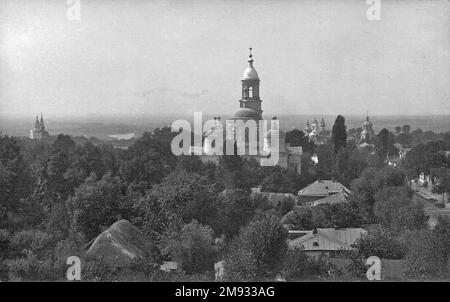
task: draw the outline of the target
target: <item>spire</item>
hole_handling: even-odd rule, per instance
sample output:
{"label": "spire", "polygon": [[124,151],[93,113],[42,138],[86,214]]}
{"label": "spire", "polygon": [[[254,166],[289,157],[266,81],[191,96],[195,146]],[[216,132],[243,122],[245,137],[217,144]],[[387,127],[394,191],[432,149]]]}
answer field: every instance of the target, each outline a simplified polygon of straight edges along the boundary
{"label": "spire", "polygon": [[252,47],[249,47],[249,57],[248,61],[249,63],[249,67],[253,67],[253,63],[252,52]]}
{"label": "spire", "polygon": [[244,72],[244,74],[242,80],[246,81],[248,80],[255,81],[259,81],[259,78],[257,73],[253,65],[254,59],[253,61],[253,56],[252,52],[253,48],[251,47],[249,47],[249,56],[248,61],[249,65]]}
{"label": "spire", "polygon": [[42,131],[45,129],[43,117],[42,112],[41,112],[40,127]]}

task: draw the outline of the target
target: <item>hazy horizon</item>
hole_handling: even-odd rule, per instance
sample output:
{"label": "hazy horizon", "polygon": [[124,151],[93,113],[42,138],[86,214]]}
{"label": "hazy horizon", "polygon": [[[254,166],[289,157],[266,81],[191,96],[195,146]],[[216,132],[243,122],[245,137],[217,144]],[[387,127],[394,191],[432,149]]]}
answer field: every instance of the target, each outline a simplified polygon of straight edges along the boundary
{"label": "hazy horizon", "polygon": [[[46,128],[52,136],[62,133],[77,136],[96,137],[102,139],[106,139],[111,135],[133,133],[138,136],[146,131],[150,131],[156,128],[166,126],[170,126],[173,121],[177,119],[187,119],[193,127],[193,115],[187,114],[162,114],[158,115],[136,116],[129,116],[123,115],[116,117],[110,117],[90,116],[65,118],[56,116],[54,117],[44,117]],[[420,128],[424,131],[430,130],[437,133],[450,131],[450,119],[448,115],[412,116],[385,116],[375,115],[370,117],[375,131],[379,132],[382,128],[386,128],[394,132],[395,126],[401,126],[407,124],[411,126],[412,130]],[[307,120],[311,121],[316,117],[319,121],[323,116],[327,126],[327,129],[331,129],[336,117],[335,115],[308,115],[282,114],[278,116],[280,123],[280,128],[284,130],[290,130],[294,128],[303,130],[306,125]],[[26,117],[16,118],[10,117],[2,119],[0,115],[0,131],[4,134],[12,136],[27,136],[29,132],[34,126],[35,117]],[[348,129],[360,127],[365,120],[365,115],[344,115],[346,119],[346,124]],[[214,117],[214,115],[208,114],[203,114],[203,122]],[[231,116],[222,116],[223,120]],[[263,118],[270,119],[270,115]]]}
{"label": "hazy horizon", "polygon": [[450,114],[450,1],[381,1],[381,21],[368,21],[366,14],[368,7],[365,0],[357,1],[149,1],[128,0],[114,1],[81,1],[80,21],[71,21],[66,18],[67,1],[29,1],[7,0],[0,3],[0,117],[33,117],[42,112],[49,118],[70,118],[96,116],[125,117],[174,114],[184,115],[199,111],[212,115],[231,116],[239,107],[238,100],[241,94],[240,79],[247,65],[248,47],[253,46],[255,65],[261,79],[262,108],[265,116],[296,114],[365,116],[367,110],[371,116],[417,116]]}

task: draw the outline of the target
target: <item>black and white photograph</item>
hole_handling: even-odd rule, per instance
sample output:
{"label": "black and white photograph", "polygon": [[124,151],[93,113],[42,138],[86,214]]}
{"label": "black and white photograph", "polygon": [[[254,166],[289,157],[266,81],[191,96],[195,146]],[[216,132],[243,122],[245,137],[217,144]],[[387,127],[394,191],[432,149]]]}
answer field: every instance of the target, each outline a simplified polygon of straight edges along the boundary
{"label": "black and white photograph", "polygon": [[166,297],[278,297],[284,284],[300,290],[302,283],[449,282],[450,278],[450,0],[148,0],[0,0],[0,284],[29,282],[66,283],[144,282],[158,287]]}

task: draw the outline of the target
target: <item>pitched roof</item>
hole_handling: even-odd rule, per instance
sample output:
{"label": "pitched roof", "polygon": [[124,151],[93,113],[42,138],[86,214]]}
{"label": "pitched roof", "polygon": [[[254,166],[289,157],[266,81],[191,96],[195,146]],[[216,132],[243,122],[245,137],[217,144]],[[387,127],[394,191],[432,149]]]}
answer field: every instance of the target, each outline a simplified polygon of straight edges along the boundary
{"label": "pitched roof", "polygon": [[307,233],[304,236],[295,238],[289,241],[289,246],[292,247],[301,245],[306,250],[332,250],[351,249],[353,244],[359,239],[362,235],[367,233],[367,231],[361,228],[348,228],[342,229],[324,228],[322,229],[317,229],[316,233],[312,231],[289,231],[289,235],[290,234],[305,232]]}
{"label": "pitched roof", "polygon": [[342,192],[335,194],[330,195],[326,197],[316,200],[310,203],[311,206],[315,206],[325,204],[330,204],[347,203],[349,194],[345,191],[342,191]]}
{"label": "pitched roof", "polygon": [[125,267],[130,265],[135,260],[143,257],[154,249],[156,245],[127,220],[119,220],[112,225],[98,236],[94,240],[87,251],[87,257],[102,259],[106,263],[118,267]]}
{"label": "pitched roof", "polygon": [[325,196],[345,191],[350,194],[350,190],[340,183],[336,181],[332,180],[318,180],[303,189],[298,192],[299,197],[300,196]]}

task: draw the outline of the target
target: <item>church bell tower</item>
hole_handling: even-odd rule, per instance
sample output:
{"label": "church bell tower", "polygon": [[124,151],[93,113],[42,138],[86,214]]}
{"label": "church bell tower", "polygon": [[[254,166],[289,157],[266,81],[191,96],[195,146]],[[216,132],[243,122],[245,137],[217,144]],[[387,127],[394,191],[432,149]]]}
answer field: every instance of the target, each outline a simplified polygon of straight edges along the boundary
{"label": "church bell tower", "polygon": [[259,88],[260,80],[255,68],[254,69],[253,62],[254,62],[252,52],[252,47],[249,48],[250,52],[248,62],[248,66],[244,72],[241,82],[242,84],[242,97],[240,100],[240,108],[248,108],[253,110],[257,112],[261,117],[262,115],[261,104],[261,100],[259,94]]}

